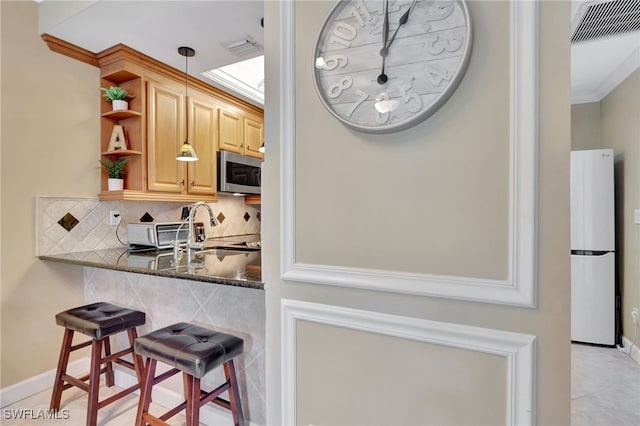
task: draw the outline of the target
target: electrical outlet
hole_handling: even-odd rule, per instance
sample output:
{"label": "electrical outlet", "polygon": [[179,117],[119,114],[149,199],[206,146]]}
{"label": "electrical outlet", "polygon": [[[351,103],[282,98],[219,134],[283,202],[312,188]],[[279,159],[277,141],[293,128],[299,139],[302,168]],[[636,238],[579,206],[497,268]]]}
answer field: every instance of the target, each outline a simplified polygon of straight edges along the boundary
{"label": "electrical outlet", "polygon": [[111,226],[116,226],[120,224],[121,219],[120,212],[117,210],[111,210],[109,216],[109,221]]}
{"label": "electrical outlet", "polygon": [[632,310],[631,314],[633,321],[633,322],[636,326],[638,324],[639,310],[637,307],[633,307]]}

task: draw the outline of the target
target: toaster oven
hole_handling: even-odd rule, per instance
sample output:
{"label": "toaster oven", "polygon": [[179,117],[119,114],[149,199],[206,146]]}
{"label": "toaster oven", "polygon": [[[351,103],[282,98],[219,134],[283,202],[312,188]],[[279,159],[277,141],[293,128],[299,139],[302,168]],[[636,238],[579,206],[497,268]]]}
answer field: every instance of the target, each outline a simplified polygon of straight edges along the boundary
{"label": "toaster oven", "polygon": [[[159,223],[131,223],[127,224],[127,240],[129,246],[140,246],[153,247],[157,249],[164,249],[173,247],[172,242],[176,240],[176,232],[178,243],[186,243],[188,235],[188,223],[178,222],[161,222]],[[198,235],[201,233],[197,232],[193,235]]]}

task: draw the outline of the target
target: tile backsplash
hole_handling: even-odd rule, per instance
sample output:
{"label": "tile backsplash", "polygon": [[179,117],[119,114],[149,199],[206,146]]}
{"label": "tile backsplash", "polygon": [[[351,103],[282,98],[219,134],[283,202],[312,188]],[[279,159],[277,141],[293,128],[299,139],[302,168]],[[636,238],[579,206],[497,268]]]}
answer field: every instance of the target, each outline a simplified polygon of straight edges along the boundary
{"label": "tile backsplash", "polygon": [[[180,221],[182,208],[192,203],[132,201],[101,201],[95,198],[70,198],[38,196],[35,203],[37,227],[36,238],[36,255],[41,255],[88,251],[112,248],[123,247],[127,241],[126,223],[137,223],[147,213],[157,222]],[[219,201],[210,205],[218,221],[218,226],[210,227],[207,210],[203,208],[197,210],[195,220],[205,224],[205,234],[207,238],[235,235],[260,233],[261,213],[259,208],[244,204],[244,198],[225,195],[219,195]],[[109,221],[109,214],[113,209],[120,212],[121,222],[120,226],[110,226]]]}

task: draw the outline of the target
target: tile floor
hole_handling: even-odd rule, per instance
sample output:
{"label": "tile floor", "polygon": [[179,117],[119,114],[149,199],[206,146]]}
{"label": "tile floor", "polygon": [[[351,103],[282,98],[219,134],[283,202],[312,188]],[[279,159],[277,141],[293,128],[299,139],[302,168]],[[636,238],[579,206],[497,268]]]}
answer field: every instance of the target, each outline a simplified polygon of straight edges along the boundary
{"label": "tile floor", "polygon": [[572,371],[571,426],[640,426],[640,366],[627,355],[615,348],[605,348],[579,344],[572,344]]}
{"label": "tile floor", "polygon": [[[30,397],[3,408],[0,422],[1,426],[79,426],[85,424],[87,405],[86,392],[76,388],[72,388],[63,392],[61,407],[57,419],[46,419],[43,413],[48,410],[51,394],[51,388]],[[130,394],[122,399],[99,410],[97,426],[132,426],[135,422],[138,399],[138,394]],[[101,400],[122,389],[117,387],[107,388],[102,380],[100,395]],[[183,414],[179,414],[168,420],[172,426],[186,426],[186,419]],[[159,415],[167,411],[165,407],[152,403],[150,409],[150,413]]]}
{"label": "tile floor", "polygon": [[[640,366],[627,355],[615,349],[572,344],[572,384],[571,407],[571,426],[640,426]],[[83,424],[86,413],[86,395],[83,391],[73,388],[63,393],[63,404],[60,410],[68,410],[68,418],[51,420],[28,417],[20,419],[7,418],[8,410],[31,409],[22,415],[37,416],[39,410],[47,410],[49,402],[50,389],[3,408],[2,426],[72,426]],[[115,404],[104,408],[99,413],[98,426],[128,426],[134,424],[138,395],[129,395]],[[171,425],[181,426],[185,424],[184,415],[178,415],[170,420]],[[118,389],[101,386],[101,398],[108,395]],[[164,412],[165,408],[152,403],[151,411],[156,413]]]}

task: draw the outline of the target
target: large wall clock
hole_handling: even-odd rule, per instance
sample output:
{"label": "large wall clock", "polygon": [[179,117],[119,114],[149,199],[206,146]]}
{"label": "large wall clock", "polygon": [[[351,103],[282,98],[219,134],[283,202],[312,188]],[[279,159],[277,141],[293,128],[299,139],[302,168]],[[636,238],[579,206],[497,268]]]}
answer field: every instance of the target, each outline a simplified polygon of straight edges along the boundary
{"label": "large wall clock", "polygon": [[333,116],[350,128],[369,133],[388,133],[406,129],[424,120],[441,107],[455,90],[463,77],[471,54],[472,34],[469,14],[464,0],[340,0],[333,8],[325,20],[317,38],[313,57],[314,82],[316,91],[324,105]]}

